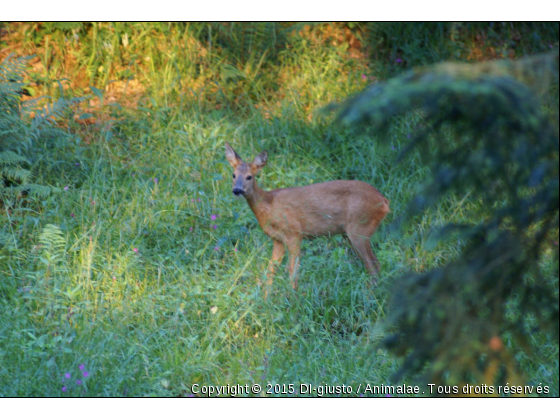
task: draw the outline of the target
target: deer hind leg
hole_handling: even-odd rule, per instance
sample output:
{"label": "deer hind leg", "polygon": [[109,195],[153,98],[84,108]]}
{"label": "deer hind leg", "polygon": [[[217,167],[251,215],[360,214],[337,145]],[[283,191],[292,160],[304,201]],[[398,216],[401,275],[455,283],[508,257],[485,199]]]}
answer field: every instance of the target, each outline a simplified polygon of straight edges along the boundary
{"label": "deer hind leg", "polygon": [[298,277],[299,275],[298,270],[300,259],[300,254],[301,238],[293,238],[285,242],[288,248],[289,256],[289,261],[288,268],[292,282],[293,289],[297,291],[298,281]]}
{"label": "deer hind leg", "polygon": [[[284,244],[280,241],[274,240],[273,245],[272,256],[269,262],[267,273],[267,287],[265,291],[265,301],[267,297],[268,290],[271,286],[273,281],[273,277],[276,269],[276,265],[280,264],[284,256],[285,252],[285,248]],[[259,280],[259,286],[260,284],[260,278]]]}
{"label": "deer hind leg", "polygon": [[363,263],[367,271],[369,272],[373,285],[377,284],[376,280],[380,267],[379,262],[372,250],[370,240],[370,236],[368,236],[356,233],[346,233],[347,236],[354,250]]}

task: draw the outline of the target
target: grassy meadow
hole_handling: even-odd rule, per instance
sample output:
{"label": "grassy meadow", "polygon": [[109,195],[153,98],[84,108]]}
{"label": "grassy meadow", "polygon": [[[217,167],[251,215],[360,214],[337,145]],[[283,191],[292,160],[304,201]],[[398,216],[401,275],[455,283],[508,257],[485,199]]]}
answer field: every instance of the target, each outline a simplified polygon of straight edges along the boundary
{"label": "grassy meadow", "polygon": [[[511,47],[512,31],[493,36],[472,35],[481,28],[458,27],[462,39],[450,48],[448,35],[433,34],[434,43],[406,44],[401,48],[372,42],[372,37],[411,39],[401,29],[384,37],[349,24],[286,25],[189,25],[148,23],[56,24],[0,24],[0,60],[29,55],[24,101],[44,95],[44,102],[84,97],[55,121],[61,137],[34,143],[28,154],[34,183],[50,187],[52,193],[3,198],[0,218],[0,396],[189,396],[192,385],[261,384],[261,396],[283,396],[274,384],[352,385],[396,385],[393,379],[402,362],[378,345],[387,334],[384,324],[392,279],[406,272],[429,270],[458,255],[461,241],[432,242],[429,235],[434,227],[478,217],[478,203],[468,195],[452,195],[415,219],[412,226],[400,231],[393,224],[431,173],[415,153],[399,163],[396,157],[422,121],[415,113],[397,120],[382,140],[377,133],[333,123],[332,115],[321,112],[322,108],[415,65],[451,58],[468,61],[515,57],[558,46],[557,32],[543,30],[539,42],[522,34],[516,48]],[[266,301],[257,281],[265,278],[273,242],[263,233],[245,200],[231,194],[231,168],[223,155],[226,141],[246,160],[267,149],[269,162],[258,178],[258,185],[267,190],[341,179],[356,179],[370,183],[391,201],[391,212],[371,241],[382,268],[377,288],[371,288],[365,268],[340,236],[303,242],[298,293],[292,291],[284,261]],[[504,338],[529,384],[550,386],[549,396],[559,396],[558,342],[536,332],[530,337],[538,350],[531,354]],[[555,242],[540,267],[558,290]],[[427,383],[405,378],[429,395]],[[431,30],[411,27],[409,31]]]}

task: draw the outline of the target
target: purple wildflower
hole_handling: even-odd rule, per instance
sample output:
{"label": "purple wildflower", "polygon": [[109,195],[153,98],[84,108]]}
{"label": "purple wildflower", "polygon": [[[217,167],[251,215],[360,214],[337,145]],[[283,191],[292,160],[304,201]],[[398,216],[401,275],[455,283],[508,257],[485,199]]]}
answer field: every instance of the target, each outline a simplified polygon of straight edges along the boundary
{"label": "purple wildflower", "polygon": [[392,395],[390,394],[386,394],[385,397],[392,397]]}
{"label": "purple wildflower", "polygon": [[216,225],[212,225],[213,230],[214,229],[217,229],[219,227]]}
{"label": "purple wildflower", "polygon": [[80,380],[76,380],[76,385],[79,385],[77,386],[82,385],[82,381]]}
{"label": "purple wildflower", "polygon": [[361,75],[362,80],[365,80],[363,81],[367,80],[367,76],[364,74]]}
{"label": "purple wildflower", "polygon": [[74,215],[76,214],[72,213],[69,215],[73,218],[76,216]]}
{"label": "purple wildflower", "polygon": [[157,177],[153,179],[154,183],[157,184],[158,184],[159,180]]}
{"label": "purple wildflower", "polygon": [[64,375],[66,379],[70,379],[71,378],[71,374],[69,373],[65,373],[65,375]]}
{"label": "purple wildflower", "polygon": [[214,250],[218,251],[220,249],[217,245],[215,248],[214,246]]}
{"label": "purple wildflower", "polygon": [[67,392],[67,387],[65,386],[62,387],[62,392],[65,392],[63,393]]}
{"label": "purple wildflower", "polygon": [[402,61],[402,59],[398,58],[395,60],[397,63],[401,63]]}
{"label": "purple wildflower", "polygon": [[79,370],[82,371],[85,369],[85,366],[82,364],[79,365]]}
{"label": "purple wildflower", "polygon": [[76,161],[75,166],[79,167],[81,165],[78,161],[77,163]]}
{"label": "purple wildflower", "polygon": [[85,371],[83,373],[83,377],[88,377],[89,376],[89,372]]}
{"label": "purple wildflower", "polygon": [[64,191],[68,191],[69,190],[69,186],[65,186],[64,189]]}
{"label": "purple wildflower", "polygon": [[133,250],[136,254],[137,253],[139,252],[138,248],[133,248]]}
{"label": "purple wildflower", "polygon": [[212,216],[210,217],[212,221],[216,220],[218,217],[219,216],[212,214],[214,215],[210,215]]}
{"label": "purple wildflower", "polygon": [[193,231],[193,227],[190,227],[189,231]]}

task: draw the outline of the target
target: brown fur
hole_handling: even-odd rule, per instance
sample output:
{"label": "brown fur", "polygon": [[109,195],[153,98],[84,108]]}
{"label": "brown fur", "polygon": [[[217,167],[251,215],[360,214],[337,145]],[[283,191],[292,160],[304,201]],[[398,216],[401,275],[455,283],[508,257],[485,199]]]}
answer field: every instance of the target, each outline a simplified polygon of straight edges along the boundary
{"label": "brown fur", "polygon": [[293,288],[297,289],[299,257],[301,239],[306,237],[327,236],[338,234],[345,235],[370,274],[374,285],[379,268],[379,263],[371,248],[370,239],[383,219],[389,211],[389,202],[375,187],[360,181],[342,180],[291,188],[266,191],[259,188],[255,181],[256,174],[267,164],[267,152],[262,152],[249,164],[243,161],[230,145],[226,143],[226,157],[234,169],[233,189],[244,196],[263,230],[274,242],[273,251],[268,270],[268,281],[271,285],[276,263],[282,262],[286,246],[289,252],[289,263],[288,268],[293,281]]}

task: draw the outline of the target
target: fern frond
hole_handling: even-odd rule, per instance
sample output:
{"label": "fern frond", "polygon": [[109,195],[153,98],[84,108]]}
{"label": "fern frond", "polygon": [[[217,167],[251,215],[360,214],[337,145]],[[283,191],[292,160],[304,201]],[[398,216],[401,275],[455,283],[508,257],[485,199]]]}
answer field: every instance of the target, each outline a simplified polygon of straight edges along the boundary
{"label": "fern frond", "polygon": [[[45,97],[35,98],[25,102],[21,101],[22,90],[25,85],[25,77],[26,67],[30,57],[23,57],[17,58],[10,56],[0,63],[0,194],[6,199],[16,202],[21,192],[43,198],[59,190],[53,187],[49,187],[32,183],[32,172],[24,166],[30,165],[37,160],[35,145],[47,146],[58,146],[69,134],[57,127],[54,123],[57,119],[65,118],[68,110],[74,105],[80,102],[85,98],[61,98],[41,108],[40,104],[44,101]],[[31,112],[35,112],[32,119],[22,117],[30,116]]]}
{"label": "fern frond", "polygon": [[36,184],[23,184],[14,189],[20,192],[26,191],[27,195],[34,196],[40,198],[46,198],[53,193],[60,192],[60,189],[53,187]]}
{"label": "fern frond", "polygon": [[25,163],[29,164],[29,161],[24,157],[12,151],[0,151],[0,165],[12,165],[20,163]]}
{"label": "fern frond", "polygon": [[8,80],[23,80],[26,70],[27,65],[32,56],[16,57],[12,53],[0,63],[0,83]]}
{"label": "fern frond", "polygon": [[19,167],[4,166],[0,168],[0,176],[10,181],[20,183],[28,183],[31,179],[31,173],[29,170]]}
{"label": "fern frond", "polygon": [[53,224],[46,224],[42,230],[39,236],[39,243],[48,249],[51,253],[59,253],[64,250],[66,245],[66,241],[62,230],[57,226]]}

